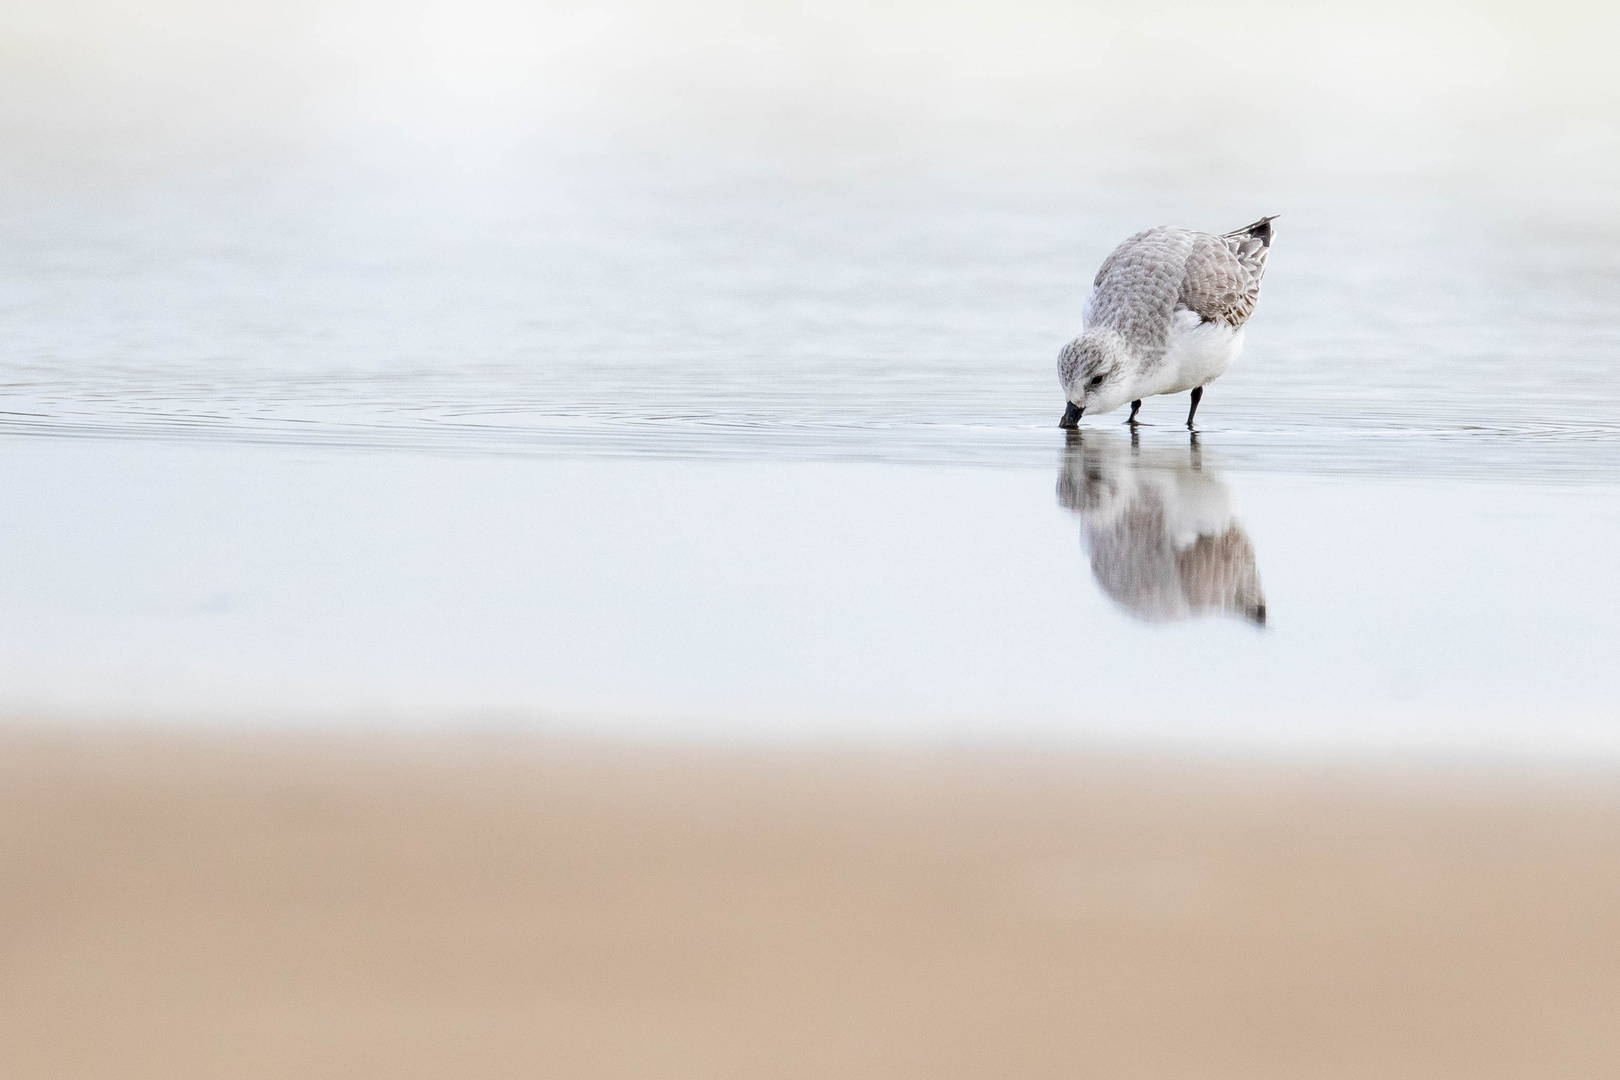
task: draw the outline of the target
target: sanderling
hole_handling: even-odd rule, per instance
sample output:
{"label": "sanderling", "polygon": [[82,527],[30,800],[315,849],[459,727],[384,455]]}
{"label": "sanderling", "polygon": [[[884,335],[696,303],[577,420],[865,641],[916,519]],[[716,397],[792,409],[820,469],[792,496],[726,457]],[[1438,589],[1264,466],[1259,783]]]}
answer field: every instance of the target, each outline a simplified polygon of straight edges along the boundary
{"label": "sanderling", "polygon": [[1187,426],[1191,429],[1204,386],[1225,372],[1241,352],[1244,326],[1255,308],[1273,234],[1272,215],[1239,230],[1218,236],[1174,227],[1158,227],[1136,234],[1119,245],[1103,263],[1083,313],[1083,334],[1062,349],[1057,367],[1068,404],[1060,426],[1075,427],[1083,413],[1105,413],[1130,401],[1132,425],[1145,397],[1192,390]]}

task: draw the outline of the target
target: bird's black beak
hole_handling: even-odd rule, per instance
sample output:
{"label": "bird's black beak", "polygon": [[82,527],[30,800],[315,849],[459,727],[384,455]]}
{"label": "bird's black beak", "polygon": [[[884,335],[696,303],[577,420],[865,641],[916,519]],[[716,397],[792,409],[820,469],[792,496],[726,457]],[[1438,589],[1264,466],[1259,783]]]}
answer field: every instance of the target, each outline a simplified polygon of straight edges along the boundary
{"label": "bird's black beak", "polygon": [[1076,428],[1084,410],[1070,401],[1060,421],[1060,428]]}

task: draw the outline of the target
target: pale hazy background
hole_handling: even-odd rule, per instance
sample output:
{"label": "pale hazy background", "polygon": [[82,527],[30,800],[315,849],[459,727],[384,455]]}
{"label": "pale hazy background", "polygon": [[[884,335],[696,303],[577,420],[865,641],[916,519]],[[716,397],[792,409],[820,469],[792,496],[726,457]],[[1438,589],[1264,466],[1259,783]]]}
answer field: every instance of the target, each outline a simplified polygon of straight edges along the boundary
{"label": "pale hazy background", "polygon": [[0,16],[0,109],[8,173],[59,178],[180,172],[334,152],[474,155],[484,164],[534,156],[631,153],[689,155],[819,173],[942,166],[995,171],[1061,170],[1083,177],[1277,184],[1415,177],[1493,188],[1602,188],[1615,182],[1620,85],[1611,68],[1620,19],[1613,5],[1556,3],[1177,4],[901,3],[520,4],[516,3],[122,3],[69,1],[9,5]]}

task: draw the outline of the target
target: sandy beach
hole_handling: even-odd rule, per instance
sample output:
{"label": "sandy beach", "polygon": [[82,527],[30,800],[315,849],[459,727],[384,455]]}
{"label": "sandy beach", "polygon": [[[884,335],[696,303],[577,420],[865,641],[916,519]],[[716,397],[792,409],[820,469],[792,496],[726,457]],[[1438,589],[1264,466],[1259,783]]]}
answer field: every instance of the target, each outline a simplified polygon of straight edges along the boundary
{"label": "sandy beach", "polygon": [[1519,766],[1287,765],[1008,751],[758,752],[560,744],[515,738],[12,734],[0,754],[0,1071],[15,1077],[1060,1077],[1536,1077],[1614,1075],[1620,1053],[1620,791],[1608,773]]}

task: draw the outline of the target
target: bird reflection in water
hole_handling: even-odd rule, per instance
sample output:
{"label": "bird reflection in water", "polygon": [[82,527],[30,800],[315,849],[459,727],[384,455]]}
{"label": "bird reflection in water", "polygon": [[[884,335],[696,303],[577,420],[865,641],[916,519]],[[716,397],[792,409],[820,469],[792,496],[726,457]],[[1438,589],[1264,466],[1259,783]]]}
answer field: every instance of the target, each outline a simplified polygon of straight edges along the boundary
{"label": "bird reflection in water", "polygon": [[1082,549],[1089,555],[1092,572],[1104,592],[1133,615],[1150,622],[1171,622],[1214,613],[1232,614],[1262,627],[1266,621],[1266,606],[1251,540],[1234,513],[1228,486],[1203,469],[1196,433],[1189,448],[1164,455],[1142,451],[1134,435],[1129,445],[1107,432],[1069,432],[1057,488],[1058,502],[1080,516]]}

